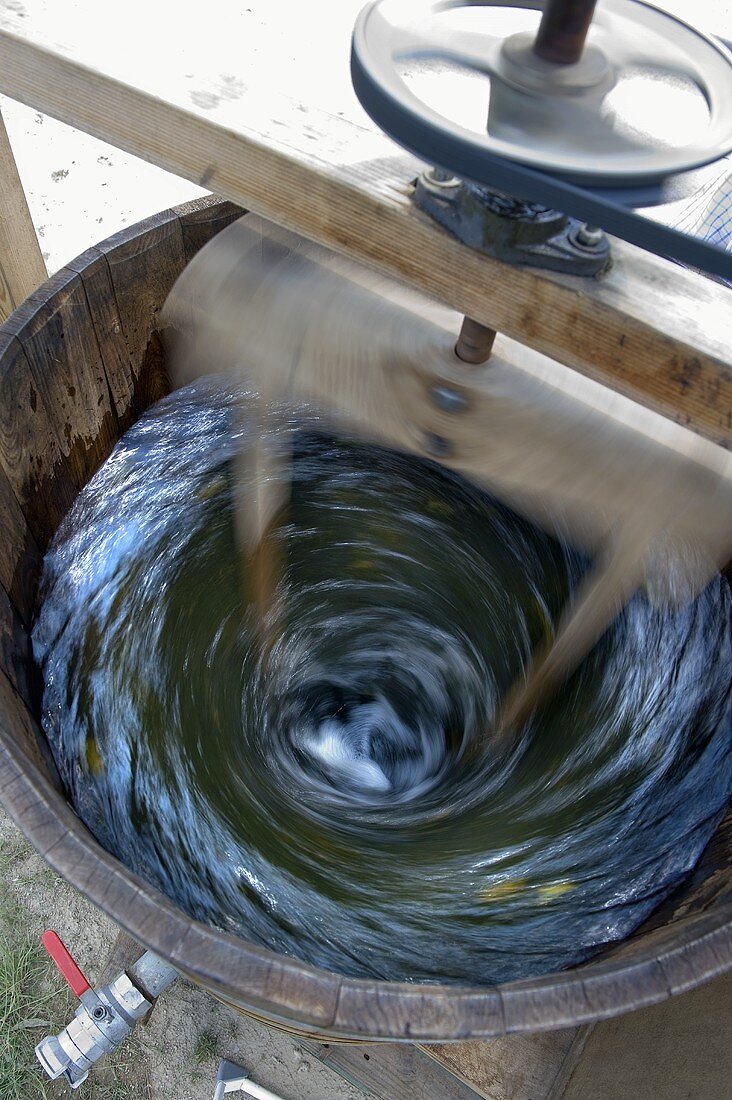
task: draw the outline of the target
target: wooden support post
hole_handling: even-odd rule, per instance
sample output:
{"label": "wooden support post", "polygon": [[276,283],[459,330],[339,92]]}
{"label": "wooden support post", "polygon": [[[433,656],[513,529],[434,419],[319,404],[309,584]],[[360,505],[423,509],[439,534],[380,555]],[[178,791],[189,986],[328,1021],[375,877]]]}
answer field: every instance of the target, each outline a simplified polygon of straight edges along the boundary
{"label": "wooden support post", "polygon": [[[102,967],[96,982],[97,987],[111,983],[121,972],[129,970],[140,958],[145,952],[145,948],[125,932],[120,930]],[[155,1006],[151,1007],[140,1022],[144,1026],[148,1023]],[[109,1083],[113,1083],[113,1074]]]}
{"label": "wooden support post", "polygon": [[0,114],[0,322],[4,321],[15,308],[47,278],[47,272],[29,210],[3,119]]}
{"label": "wooden support post", "polygon": [[145,948],[125,932],[120,930],[97,977],[96,985],[101,986],[113,981],[121,971],[126,970],[134,964],[145,953]]}

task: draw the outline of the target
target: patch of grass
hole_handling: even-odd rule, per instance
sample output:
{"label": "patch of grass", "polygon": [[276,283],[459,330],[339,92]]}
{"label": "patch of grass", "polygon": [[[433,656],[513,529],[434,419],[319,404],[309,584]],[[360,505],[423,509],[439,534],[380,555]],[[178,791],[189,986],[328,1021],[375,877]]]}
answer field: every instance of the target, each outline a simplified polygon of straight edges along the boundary
{"label": "patch of grass", "polygon": [[219,1049],[219,1041],[216,1035],[210,1032],[202,1032],[197,1037],[192,1050],[192,1058],[199,1066],[218,1057]]}
{"label": "patch of grass", "polygon": [[[12,933],[3,919],[0,931],[0,1095],[5,1100],[26,1100],[30,1096],[45,1095],[34,1053],[35,1043],[49,1030],[55,1015],[54,1003],[59,993],[58,988],[44,991],[47,977],[47,967],[39,946],[26,935]],[[25,1028],[21,1026],[25,1021],[42,1020],[50,1022],[33,1028]],[[6,916],[9,907],[4,899],[0,919]]]}
{"label": "patch of grass", "polygon": [[[70,1021],[77,1005],[37,939],[26,932],[27,916],[11,893],[0,894],[0,1099],[12,1100],[69,1100],[68,1088],[64,1081],[50,1082],[43,1075],[34,1053],[35,1044],[47,1034],[56,1033]],[[86,1100],[143,1100],[145,1093],[127,1084],[137,1056],[134,1040],[105,1061],[104,1080],[94,1080],[94,1070],[83,1087]],[[3,845],[0,851],[0,865],[11,853]],[[36,1026],[27,1026],[35,1021],[44,1021]]]}
{"label": "patch of grass", "polygon": [[[133,1034],[114,1054],[99,1064],[104,1067],[104,1081],[99,1080],[103,1072],[98,1070],[99,1076],[92,1082],[93,1071],[84,1087],[94,1086],[84,1094],[92,1100],[150,1100],[150,1088],[146,1073],[140,1074],[141,1064],[144,1058],[140,1037]],[[64,1095],[67,1100],[69,1095],[67,1090]],[[130,1079],[134,1079],[134,1084],[130,1084]]]}
{"label": "patch of grass", "polygon": [[14,852],[10,845],[4,839],[0,839],[0,874],[5,878],[6,874],[9,869]]}

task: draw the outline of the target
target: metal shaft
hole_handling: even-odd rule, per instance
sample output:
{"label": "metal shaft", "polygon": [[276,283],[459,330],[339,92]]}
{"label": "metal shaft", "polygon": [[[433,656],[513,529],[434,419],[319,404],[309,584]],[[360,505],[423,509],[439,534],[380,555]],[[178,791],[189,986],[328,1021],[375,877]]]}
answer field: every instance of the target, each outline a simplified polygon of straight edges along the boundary
{"label": "metal shaft", "polygon": [[466,316],[463,321],[460,333],[455,348],[455,353],[462,361],[474,365],[478,365],[487,361],[491,354],[496,335],[496,331],[481,324]]}
{"label": "metal shaft", "polygon": [[146,998],[153,1000],[159,997],[178,977],[178,972],[175,968],[152,952],[147,950],[128,970],[128,974],[134,983],[142,992]]}
{"label": "metal shaft", "polygon": [[534,46],[535,53],[542,59],[560,64],[572,64],[578,61],[582,53],[594,12],[597,0],[545,0],[542,18]]}

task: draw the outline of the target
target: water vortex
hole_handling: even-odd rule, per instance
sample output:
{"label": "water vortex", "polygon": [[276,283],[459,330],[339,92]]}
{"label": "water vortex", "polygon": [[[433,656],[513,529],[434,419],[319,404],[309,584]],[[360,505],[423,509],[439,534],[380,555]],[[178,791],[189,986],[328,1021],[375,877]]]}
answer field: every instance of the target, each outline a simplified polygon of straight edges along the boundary
{"label": "water vortex", "polygon": [[343,974],[476,983],[510,980],[568,966],[629,933],[692,868],[728,803],[732,786],[730,597],[721,578],[682,611],[660,611],[638,595],[560,692],[538,712],[513,749],[499,753],[486,734],[501,699],[537,645],[547,638],[588,564],[581,554],[508,511],[487,494],[431,463],[309,430],[296,435],[292,502],[277,537],[287,567],[281,628],[265,658],[246,602],[234,534],[232,460],[248,434],[236,393],[201,381],[159,403],[131,429],[74,504],[48,553],[33,646],[44,675],[43,725],[77,813],[107,849],[199,919]]}

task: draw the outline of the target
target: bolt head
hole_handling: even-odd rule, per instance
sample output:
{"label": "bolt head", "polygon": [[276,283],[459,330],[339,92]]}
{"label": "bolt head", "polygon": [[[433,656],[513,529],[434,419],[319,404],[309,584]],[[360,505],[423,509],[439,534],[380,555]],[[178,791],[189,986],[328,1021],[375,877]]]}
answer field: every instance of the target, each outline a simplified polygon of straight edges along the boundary
{"label": "bolt head", "polygon": [[573,235],[574,243],[586,248],[596,248],[604,242],[605,238],[605,234],[600,228],[583,224],[577,228]]}
{"label": "bolt head", "polygon": [[428,432],[425,436],[424,445],[427,452],[436,457],[445,457],[452,452],[452,446],[450,441],[436,433]]}
{"label": "bolt head", "polygon": [[433,402],[441,411],[452,413],[456,413],[464,411],[468,405],[468,401],[465,395],[459,391],[447,385],[436,385],[431,388],[430,395]]}
{"label": "bolt head", "polygon": [[434,167],[430,167],[425,170],[420,177],[422,185],[434,193],[451,193],[460,188],[462,181],[457,177],[451,175],[444,170]]}

